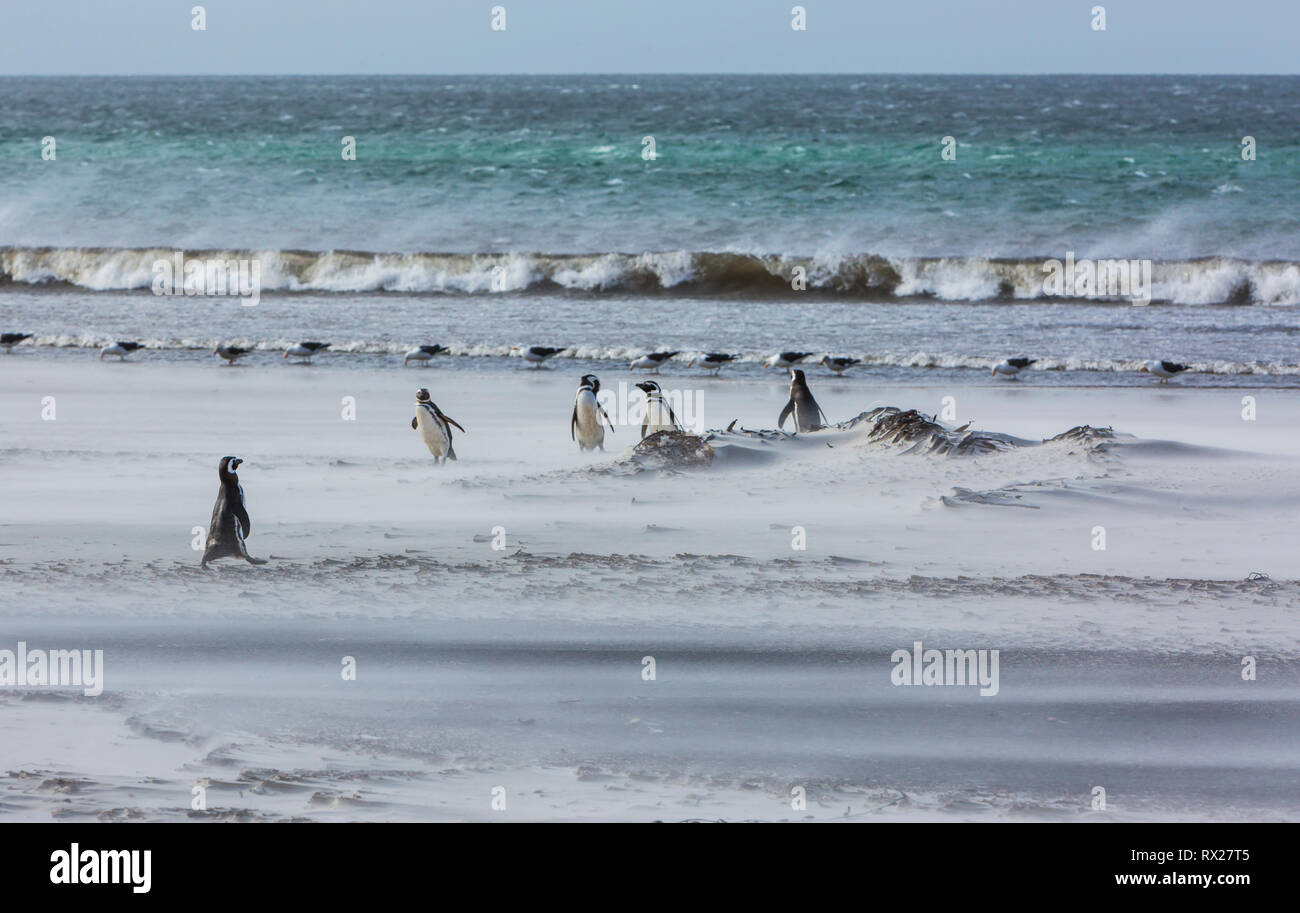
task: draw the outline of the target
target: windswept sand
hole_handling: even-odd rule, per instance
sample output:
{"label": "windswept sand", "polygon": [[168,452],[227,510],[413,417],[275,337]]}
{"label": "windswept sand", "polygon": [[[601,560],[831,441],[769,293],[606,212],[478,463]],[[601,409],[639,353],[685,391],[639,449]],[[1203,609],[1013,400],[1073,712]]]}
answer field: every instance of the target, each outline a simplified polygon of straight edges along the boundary
{"label": "windswept sand", "polygon": [[[453,361],[428,369],[351,370],[283,365],[228,368],[209,361],[113,364],[20,354],[0,358],[0,586],[0,646],[104,649],[107,674],[101,697],[0,688],[0,818],[648,820],[926,817],[1003,818],[1300,818],[1300,635],[1294,519],[1300,500],[1295,448],[1300,399],[1287,390],[1036,389],[1031,383],[881,390],[809,372],[815,394],[833,422],[884,404],[936,413],[955,396],[957,424],[1035,443],[1077,425],[1113,426],[1118,436],[1101,447],[1063,441],[962,458],[904,454],[850,429],[761,442],[721,438],[715,468],[690,474],[637,471],[619,458],[637,434],[620,426],[607,454],[581,455],[567,433],[578,369],[457,372]],[[191,529],[207,525],[221,455],[238,454],[253,527],[248,547],[267,567],[223,562],[200,571]],[[1000,690],[892,687],[890,653],[921,640],[927,647],[1000,650]],[[786,383],[674,376],[660,382],[701,392],[706,427],[772,428]],[[414,388],[422,385],[464,427],[456,463],[436,468],[409,425]],[[1258,681],[1241,681],[1241,657],[1256,657]],[[1258,420],[1241,420],[1243,395],[1257,396]],[[206,787],[208,812],[191,810],[193,786]],[[1092,811],[1091,789],[1106,787],[1108,810]],[[357,681],[340,679],[342,657],[356,658]],[[791,786],[807,790],[807,810],[791,809]],[[639,376],[602,372],[607,390]],[[507,809],[492,809],[492,787],[506,787]],[[344,397],[355,397],[356,421],[343,421]],[[643,657],[655,657],[656,678],[642,680]],[[43,398],[53,396],[56,419],[42,421]],[[1107,549],[1091,547],[1102,525]]]}

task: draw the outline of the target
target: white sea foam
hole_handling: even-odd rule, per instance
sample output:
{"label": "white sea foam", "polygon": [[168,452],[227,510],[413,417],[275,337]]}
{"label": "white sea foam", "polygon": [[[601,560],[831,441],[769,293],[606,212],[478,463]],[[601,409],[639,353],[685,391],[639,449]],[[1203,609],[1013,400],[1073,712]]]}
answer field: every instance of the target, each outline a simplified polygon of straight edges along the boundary
{"label": "white sea foam", "polygon": [[[264,251],[190,251],[208,260],[256,259],[261,263],[262,291],[367,292],[485,294],[561,288],[584,292],[664,292],[678,290],[695,294],[789,294],[798,269],[802,269],[808,290],[851,298],[928,297],[960,302],[1011,298],[1020,300],[1053,299],[1044,286],[1047,261],[1059,256],[1006,260],[971,257],[915,258],[835,254],[812,257],[681,251],[558,255],[520,252],[470,254]],[[1300,305],[1300,264],[1288,261],[1252,261],[1214,257],[1191,260],[1153,261],[1152,300],[1182,304]],[[101,291],[147,288],[153,283],[153,263],[171,256],[171,249],[0,248],[0,280],[32,285],[60,283]]]}

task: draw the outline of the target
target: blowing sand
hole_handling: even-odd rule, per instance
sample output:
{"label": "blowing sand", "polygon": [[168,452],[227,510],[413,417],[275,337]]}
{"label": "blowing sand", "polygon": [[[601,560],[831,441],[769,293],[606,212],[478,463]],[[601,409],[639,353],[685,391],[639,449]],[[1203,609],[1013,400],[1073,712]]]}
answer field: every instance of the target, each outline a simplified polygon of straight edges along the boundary
{"label": "blowing sand", "polygon": [[[637,429],[620,425],[603,454],[580,454],[567,429],[578,370],[381,369],[98,361],[0,356],[0,583],[0,648],[103,649],[105,692],[92,698],[75,689],[0,687],[0,817],[419,820],[876,819],[882,817],[1223,819],[1300,817],[1300,634],[1294,520],[1300,500],[1294,445],[1300,402],[1286,390],[1034,388],[1031,384],[879,388],[809,373],[814,391],[832,422],[887,404],[936,414],[954,396],[954,420],[1011,441],[1001,453],[935,457],[869,441],[864,427],[765,440],[719,435],[715,467],[697,472],[646,471],[625,459]],[[200,571],[193,530],[208,525],[221,455],[238,454],[260,568],[227,560]],[[774,427],[786,384],[686,375],[659,379],[694,396],[707,429]],[[919,640],[928,647],[1000,651],[999,689],[892,686],[890,654]],[[417,385],[469,431],[455,440],[460,462],[436,468],[409,422]],[[1081,424],[1114,428],[1114,438],[1039,442]],[[640,376],[602,371],[606,390]],[[1257,397],[1258,420],[1242,420],[1244,395]],[[1245,656],[1257,662],[1257,681],[1241,679]],[[805,790],[807,808],[791,807],[792,788]],[[356,680],[342,679],[345,656],[355,659]]]}

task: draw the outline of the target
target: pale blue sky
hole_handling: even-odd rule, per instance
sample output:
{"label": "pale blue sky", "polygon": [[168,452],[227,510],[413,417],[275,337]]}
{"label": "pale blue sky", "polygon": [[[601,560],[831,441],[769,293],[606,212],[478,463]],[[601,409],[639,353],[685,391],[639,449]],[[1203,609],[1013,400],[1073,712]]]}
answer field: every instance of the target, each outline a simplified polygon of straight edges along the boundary
{"label": "pale blue sky", "polygon": [[[249,0],[208,0],[206,32],[190,29],[192,0],[1,0],[0,73],[8,75],[91,74],[428,73],[657,73],[672,72],[821,73],[1300,73],[1300,0],[823,0],[806,0],[808,31],[790,29],[792,0]],[[499,4],[507,9],[507,31],[490,30],[491,8]],[[1107,31],[1091,30],[1091,8],[1099,3],[1107,9]]]}

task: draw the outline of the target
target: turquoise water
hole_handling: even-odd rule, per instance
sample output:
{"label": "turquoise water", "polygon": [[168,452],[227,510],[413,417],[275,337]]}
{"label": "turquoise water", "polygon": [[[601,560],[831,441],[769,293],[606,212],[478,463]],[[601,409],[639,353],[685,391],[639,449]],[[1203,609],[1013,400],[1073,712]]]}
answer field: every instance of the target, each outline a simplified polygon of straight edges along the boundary
{"label": "turquoise water", "polygon": [[[1293,260],[1300,235],[1300,77],[933,77],[578,76],[572,77],[0,78],[0,246],[185,246],[206,248],[469,252],[731,251],[807,255],[1060,257],[1069,249],[1081,255],[1162,259],[1210,256]],[[41,160],[40,139],[55,136],[57,160]],[[356,137],[357,161],[341,159],[343,136]],[[1257,160],[1242,161],[1241,138],[1257,139]],[[956,139],[956,162],[940,158],[944,136]],[[646,136],[654,137],[657,158],[643,159]]]}
{"label": "turquoise water", "polygon": [[[1183,383],[1294,385],[1300,368],[1300,77],[514,76],[510,77],[0,78],[0,309],[6,329],[35,333],[25,347],[96,347],[119,337],[206,357],[216,342],[234,341],[272,352],[303,337],[332,341],[332,357],[392,357],[411,344],[446,343],[459,355],[495,358],[521,343],[566,346],[565,356],[600,367],[652,349],[741,352],[741,373],[783,348],[862,357],[867,371],[900,377],[935,370],[975,379],[1008,354],[1038,357],[1038,375],[1062,383],[1148,382],[1132,371],[1148,357],[1194,364]],[[190,257],[256,260],[263,294],[259,304],[150,296],[153,264],[181,249]],[[1074,256],[1152,260],[1152,306],[1133,308],[1124,295],[1083,301],[1045,293],[1043,262]],[[356,139],[356,161],[342,159],[343,137]],[[46,135],[57,143],[53,162],[40,157]],[[1244,136],[1258,144],[1255,160],[1242,159]],[[955,141],[956,161],[940,156],[947,136]],[[791,287],[796,268],[806,274],[807,290]]]}

